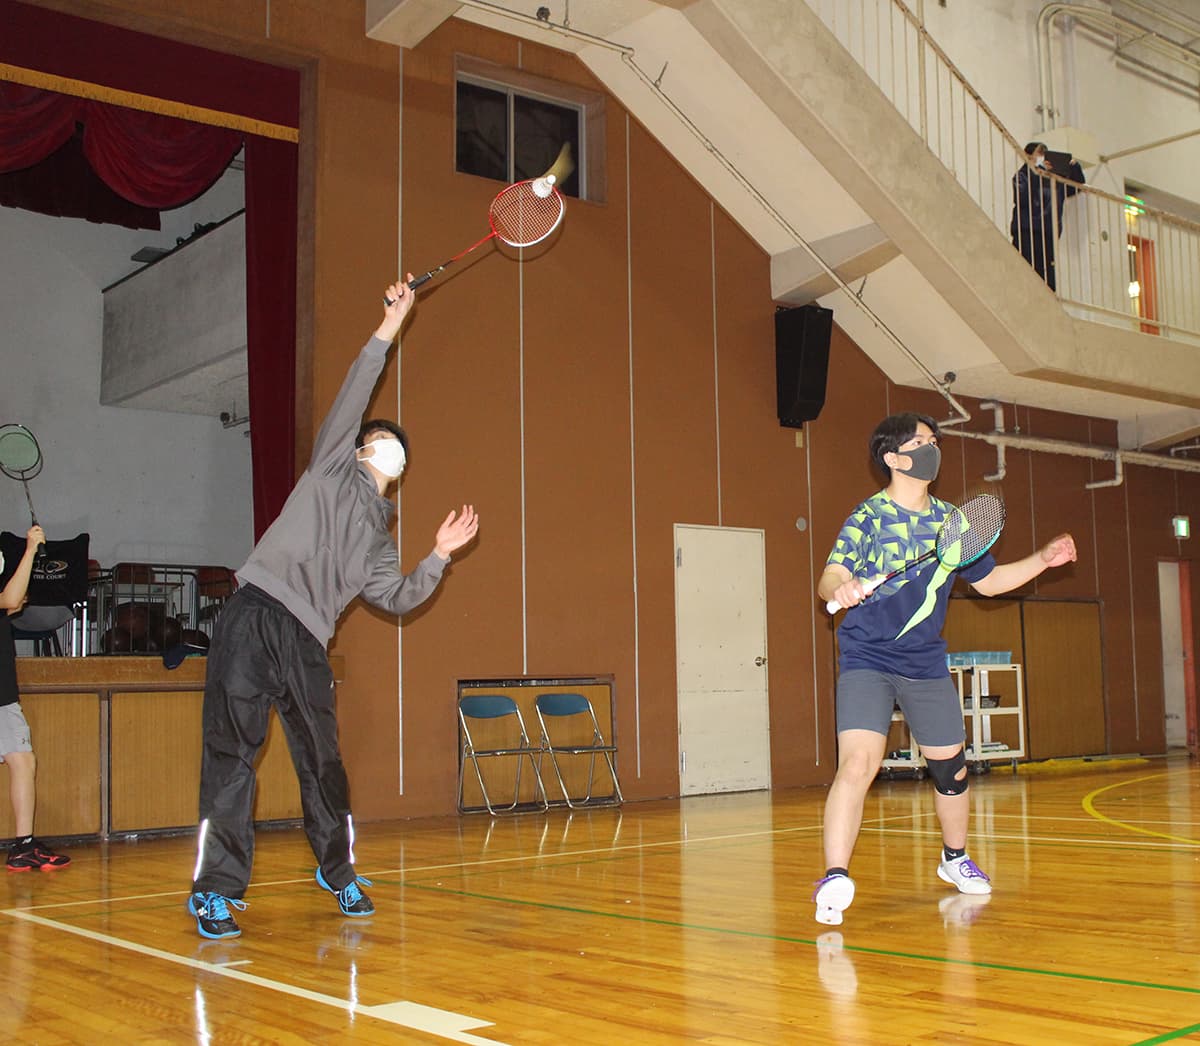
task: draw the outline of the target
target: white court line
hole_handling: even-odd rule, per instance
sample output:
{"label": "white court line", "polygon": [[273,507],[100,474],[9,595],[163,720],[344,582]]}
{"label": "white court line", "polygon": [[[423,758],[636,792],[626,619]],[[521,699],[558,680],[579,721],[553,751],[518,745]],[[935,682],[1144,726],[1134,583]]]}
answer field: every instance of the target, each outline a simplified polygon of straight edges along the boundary
{"label": "white court line", "polygon": [[403,1027],[428,1033],[452,1041],[479,1046],[507,1046],[498,1040],[469,1035],[467,1030],[493,1026],[490,1022],[408,1001],[404,1001],[368,1006],[261,977],[225,965],[210,963],[45,918],[21,909],[7,909],[3,914],[142,955],[261,987],[307,1001],[345,1011],[351,1016],[364,1015]]}
{"label": "white court line", "polygon": [[[367,878],[394,875],[410,876],[420,873],[476,868],[613,854],[625,851],[638,851],[671,846],[691,846],[701,843],[718,842],[805,832],[821,831],[821,824],[786,827],[703,837],[677,838],[651,842],[602,847],[553,853],[544,853],[387,869],[371,869],[364,873]],[[16,911],[39,911],[91,905],[101,905],[184,896],[188,891],[177,889],[152,893],[61,902],[11,910]],[[254,882],[255,889],[312,883],[311,877]],[[864,819],[864,825],[885,821],[899,821],[933,815],[933,811]]]}

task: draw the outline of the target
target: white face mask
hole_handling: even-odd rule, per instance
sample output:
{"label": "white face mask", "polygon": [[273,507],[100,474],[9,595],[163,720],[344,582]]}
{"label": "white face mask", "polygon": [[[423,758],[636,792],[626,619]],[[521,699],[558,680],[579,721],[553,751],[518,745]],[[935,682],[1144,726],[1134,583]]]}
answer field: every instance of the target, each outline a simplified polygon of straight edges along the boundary
{"label": "white face mask", "polygon": [[382,438],[365,445],[362,450],[371,452],[364,457],[359,458],[360,461],[368,462],[383,475],[393,479],[398,478],[403,472],[406,466],[406,457],[404,449],[399,440],[395,438]]}
{"label": "white face mask", "polygon": [[1046,164],[1045,158],[1042,156],[1040,156],[1035,159],[1034,163],[1035,167],[1040,168],[1045,168]]}

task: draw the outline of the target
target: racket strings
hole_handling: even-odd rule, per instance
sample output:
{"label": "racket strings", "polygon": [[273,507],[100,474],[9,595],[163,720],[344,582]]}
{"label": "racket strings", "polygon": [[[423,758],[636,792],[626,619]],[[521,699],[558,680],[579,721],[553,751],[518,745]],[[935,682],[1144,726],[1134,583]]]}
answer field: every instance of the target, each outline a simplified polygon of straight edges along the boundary
{"label": "racket strings", "polygon": [[[12,478],[23,478],[39,469],[41,464],[41,451],[34,437],[24,429],[14,427],[0,433],[0,470]],[[24,474],[14,476],[13,473]]]}
{"label": "racket strings", "polygon": [[495,198],[489,210],[490,222],[496,237],[512,247],[526,247],[534,245],[549,235],[557,226],[562,217],[564,209],[561,198],[557,192],[552,192],[543,197],[536,193],[529,182],[522,182],[510,187]]}
{"label": "racket strings", "polygon": [[970,499],[947,516],[942,525],[937,538],[937,554],[939,559],[948,566],[971,562],[989,548],[1005,525],[1005,507],[1003,501],[993,495],[983,494]]}

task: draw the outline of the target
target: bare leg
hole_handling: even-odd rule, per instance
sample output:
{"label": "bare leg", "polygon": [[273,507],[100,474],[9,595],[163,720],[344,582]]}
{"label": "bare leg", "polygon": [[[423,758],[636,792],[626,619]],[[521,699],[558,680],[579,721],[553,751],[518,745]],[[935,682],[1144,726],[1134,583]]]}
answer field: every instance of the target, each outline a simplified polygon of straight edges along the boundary
{"label": "bare leg", "polygon": [[[950,796],[935,791],[935,809],[942,831],[943,841],[946,847],[953,849],[964,849],[967,841],[969,818],[969,793],[964,790],[961,794]],[[947,759],[955,756],[962,746],[957,744],[949,746],[921,746],[922,753],[926,759]],[[956,781],[965,782],[967,778],[966,766],[955,777]]]}
{"label": "bare leg", "polygon": [[4,760],[10,771],[10,792],[15,824],[15,833],[18,838],[24,838],[33,834],[35,802],[35,783],[36,761],[34,753],[22,751],[4,754]]}
{"label": "bare leg", "polygon": [[853,729],[839,733],[839,760],[837,772],[826,800],[823,827],[823,837],[826,868],[837,867],[848,868],[861,825],[865,797],[882,763],[886,746],[886,736],[869,730]]}

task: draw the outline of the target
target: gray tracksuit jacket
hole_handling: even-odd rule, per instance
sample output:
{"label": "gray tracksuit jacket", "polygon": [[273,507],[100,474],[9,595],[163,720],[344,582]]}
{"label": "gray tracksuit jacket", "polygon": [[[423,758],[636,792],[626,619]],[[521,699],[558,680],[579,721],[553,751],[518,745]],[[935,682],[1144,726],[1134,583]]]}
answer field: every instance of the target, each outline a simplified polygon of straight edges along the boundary
{"label": "gray tracksuit jacket", "polygon": [[428,598],[440,582],[446,563],[432,551],[409,576],[401,573],[397,550],[389,529],[395,506],[377,493],[373,478],[355,458],[354,440],[385,362],[390,345],[372,336],[353,363],[315,441],[311,461],[280,512],[237,574],[240,582],[253,584],[278,600],[324,645],[328,644],[340,614],[354,597],[360,595],[370,604],[396,616],[408,612]]}

